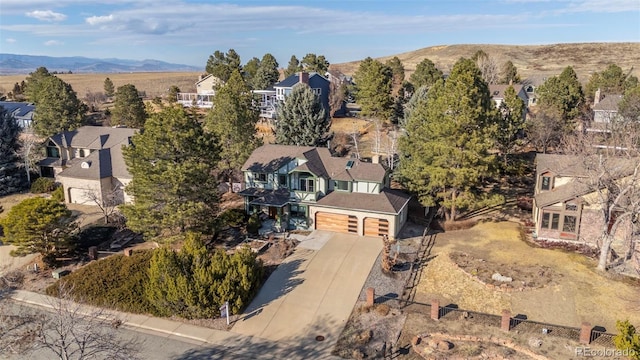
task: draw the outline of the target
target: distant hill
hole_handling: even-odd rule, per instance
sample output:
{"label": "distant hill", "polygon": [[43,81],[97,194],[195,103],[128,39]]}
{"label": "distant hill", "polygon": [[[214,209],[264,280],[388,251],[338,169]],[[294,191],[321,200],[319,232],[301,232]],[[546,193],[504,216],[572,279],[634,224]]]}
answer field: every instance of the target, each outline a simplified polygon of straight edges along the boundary
{"label": "distant hill", "polygon": [[[500,67],[506,61],[511,60],[517,68],[523,79],[533,76],[550,76],[558,74],[567,66],[572,66],[578,75],[581,81],[587,81],[591,73],[604,70],[608,64],[615,63],[625,71],[630,71],[636,76],[640,77],[640,43],[567,43],[547,45],[491,45],[487,44],[463,45],[449,45],[435,46],[404,53],[377,58],[383,62],[396,55],[404,65],[407,79],[415,70],[416,65],[425,58],[431,59],[442,72],[448,73],[458,59],[462,57],[471,57],[476,51],[481,49],[491,57],[495,59]],[[348,75],[353,75],[358,68],[360,61],[338,64],[332,64],[331,68],[336,69]]]}
{"label": "distant hill", "polygon": [[0,75],[23,74],[27,74],[42,66],[46,67],[49,71],[81,73],[111,73],[134,72],[189,72],[202,71],[202,68],[180,64],[174,64],[156,60],[128,60],[111,58],[109,59],[98,59],[82,57],[55,57],[43,56],[21,55],[0,53]]}

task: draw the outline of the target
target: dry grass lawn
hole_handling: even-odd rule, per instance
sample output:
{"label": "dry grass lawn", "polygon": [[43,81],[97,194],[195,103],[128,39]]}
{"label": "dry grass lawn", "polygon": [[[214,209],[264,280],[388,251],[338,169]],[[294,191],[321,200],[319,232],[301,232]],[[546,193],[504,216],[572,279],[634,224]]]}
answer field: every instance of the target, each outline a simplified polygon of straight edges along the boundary
{"label": "dry grass lawn", "polygon": [[[621,319],[627,319],[640,326],[640,282],[624,280],[609,274],[601,274],[595,268],[596,262],[581,255],[560,251],[533,247],[521,239],[520,227],[517,223],[503,222],[485,222],[470,229],[437,234],[431,254],[436,256],[425,266],[415,300],[428,302],[432,298],[440,298],[441,302],[457,304],[460,308],[499,315],[502,309],[510,309],[513,314],[525,314],[531,320],[567,326],[579,327],[584,320],[594,325],[604,326],[609,332],[615,332],[615,321]],[[541,288],[509,293],[491,289],[462,273],[449,258],[448,254],[454,251],[460,251],[485,260],[490,264],[505,264],[522,269],[533,265],[548,266],[558,275],[551,283]],[[495,271],[510,277],[509,270],[496,265]]]}
{"label": "dry grass lawn", "polygon": [[[104,81],[108,76],[112,81],[116,89],[120,86],[127,84],[133,84],[138,90],[146,93],[147,98],[166,95],[170,86],[175,85],[183,92],[196,92],[195,83],[201,73],[193,72],[151,72],[149,73],[120,73],[98,74],[60,74],[56,75],[65,82],[69,83],[76,92],[79,98],[84,98],[88,91],[95,93],[100,92],[104,92]],[[28,75],[14,75],[0,76],[0,92],[6,93],[12,90],[15,83],[23,81]]]}

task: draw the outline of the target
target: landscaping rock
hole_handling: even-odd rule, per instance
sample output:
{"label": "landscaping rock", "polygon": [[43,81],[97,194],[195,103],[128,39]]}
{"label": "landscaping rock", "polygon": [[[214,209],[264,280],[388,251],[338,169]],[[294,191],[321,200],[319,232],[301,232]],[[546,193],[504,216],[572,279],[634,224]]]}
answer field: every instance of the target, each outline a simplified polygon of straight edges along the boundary
{"label": "landscaping rock", "polygon": [[511,282],[513,279],[510,277],[504,276],[499,273],[495,273],[492,275],[492,279],[495,281],[504,282]]}

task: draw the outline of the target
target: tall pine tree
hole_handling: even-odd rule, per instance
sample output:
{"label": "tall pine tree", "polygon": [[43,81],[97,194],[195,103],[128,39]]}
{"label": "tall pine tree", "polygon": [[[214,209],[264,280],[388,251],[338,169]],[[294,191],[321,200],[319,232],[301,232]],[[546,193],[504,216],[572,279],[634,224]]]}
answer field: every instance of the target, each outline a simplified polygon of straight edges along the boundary
{"label": "tall pine tree", "polygon": [[267,89],[277,82],[279,78],[278,63],[273,55],[266,53],[263,57],[259,64],[254,78],[252,83],[254,89],[258,90],[263,89]]}
{"label": "tall pine tree", "polygon": [[500,105],[499,110],[497,139],[497,146],[501,153],[503,158],[503,164],[506,168],[509,154],[512,152],[517,144],[519,134],[524,130],[525,124],[525,113],[524,115],[525,106],[524,102],[517,94],[513,86],[509,86],[505,91],[504,96],[504,100]]}
{"label": "tall pine tree", "polygon": [[298,59],[295,55],[292,55],[288,63],[288,67],[284,70],[284,74],[285,78],[298,72],[302,71],[302,67],[299,60]]}
{"label": "tall pine tree", "polygon": [[218,194],[217,188],[218,182],[212,174],[219,160],[219,148],[215,138],[206,133],[198,120],[190,116],[180,107],[168,107],[150,116],[145,125],[144,131],[133,136],[132,145],[123,149],[126,164],[133,178],[125,190],[135,198],[135,203],[121,207],[130,229],[139,232],[144,232],[146,236],[172,235],[189,230],[209,231],[214,223],[214,218],[217,212]]}
{"label": "tall pine tree", "polygon": [[234,71],[227,83],[217,90],[213,101],[215,105],[208,113],[205,120],[206,129],[219,139],[221,147],[220,158],[217,168],[226,181],[232,182],[235,174],[249,157],[253,150],[260,145],[260,139],[256,137],[256,124],[259,118],[259,113],[253,105],[252,95],[249,88],[238,71]]}
{"label": "tall pine tree", "polygon": [[581,84],[578,79],[576,74],[572,67],[569,66],[564,69],[560,75],[549,78],[536,91],[539,97],[538,106],[542,108],[547,108],[552,111],[560,114],[564,123],[563,127],[570,129],[574,128],[573,119],[577,117],[581,112],[581,108],[585,103],[585,99]]}
{"label": "tall pine tree", "polygon": [[20,149],[19,136],[22,130],[13,116],[0,105],[0,196],[2,196],[17,192],[23,189],[27,186],[27,180],[25,176],[25,172],[20,169],[22,162],[18,154]]}
{"label": "tall pine tree", "polygon": [[389,119],[393,111],[393,100],[391,96],[392,84],[392,70],[377,60],[368,57],[361,62],[358,69],[354,75],[354,79],[356,90],[355,96],[356,100],[361,106],[361,112],[363,116],[377,118],[375,119],[385,120]]}
{"label": "tall pine tree", "polygon": [[135,86],[131,84],[127,84],[119,87],[115,95],[114,107],[112,111],[111,122],[112,125],[124,125],[131,128],[142,128],[147,118],[147,114],[144,103]]}
{"label": "tall pine tree", "polygon": [[87,111],[87,107],[77,96],[71,85],[63,81],[54,75],[45,72],[46,68],[39,68],[37,74],[32,73],[27,84],[29,99],[35,103],[36,107],[33,124],[33,128],[37,134],[43,137],[48,137],[60,132],[70,130],[74,130],[82,125]]}
{"label": "tall pine tree", "polygon": [[278,107],[275,135],[277,144],[304,146],[317,146],[322,144],[329,129],[330,125],[330,119],[319,99],[313,92],[309,86],[305,84],[297,84],[292,91],[287,97],[285,102]]}
{"label": "tall pine tree", "polygon": [[400,179],[408,189],[416,194],[420,202],[426,206],[441,205],[447,221],[455,221],[463,211],[479,207],[500,199],[494,198],[490,199],[482,193],[482,179],[491,174],[496,157],[489,153],[494,145],[497,117],[497,113],[489,92],[487,83],[483,80],[481,72],[472,60],[462,59],[455,64],[447,81],[438,80],[427,93],[428,101],[419,100],[409,117],[407,125],[407,136],[401,139],[400,148],[402,155],[399,172]]}

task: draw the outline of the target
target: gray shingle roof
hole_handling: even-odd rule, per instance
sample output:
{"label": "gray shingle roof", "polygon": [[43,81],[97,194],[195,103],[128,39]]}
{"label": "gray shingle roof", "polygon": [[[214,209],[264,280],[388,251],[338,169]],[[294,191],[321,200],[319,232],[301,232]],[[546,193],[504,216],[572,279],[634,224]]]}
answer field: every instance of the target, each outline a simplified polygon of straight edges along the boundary
{"label": "gray shingle roof", "polygon": [[57,175],[63,177],[90,179],[100,179],[112,176],[112,159],[110,149],[101,149],[93,152],[88,156],[84,158],[76,158],[71,160],[67,163],[68,167],[59,174]]}
{"label": "gray shingle roof", "polygon": [[129,128],[117,128],[94,126],[84,126],[72,131],[66,131],[55,135],[50,138],[53,142],[63,147],[85,148],[94,150],[113,147],[117,144],[128,144],[128,139],[139,131],[138,130]]}
{"label": "gray shingle roof", "polygon": [[[243,171],[273,173],[294,159],[306,159],[307,162],[299,166],[294,170],[303,171],[309,171],[318,176],[339,180],[343,180],[350,181],[354,180],[378,182],[382,183],[386,174],[384,167],[380,164],[367,163],[355,159],[340,157],[333,157],[327,148],[319,147],[301,147],[295,146],[266,144],[262,146],[254,151],[241,169]],[[346,169],[347,162],[353,159],[353,165],[351,169]]]}
{"label": "gray shingle roof", "polygon": [[513,86],[514,90],[515,90],[516,94],[519,94],[523,87],[523,85],[521,84],[506,85],[500,84],[490,84],[489,87],[490,95],[495,99],[502,99],[504,98],[504,94],[506,90],[509,86]]}
{"label": "gray shingle roof", "polygon": [[[300,73],[296,73],[291,75],[283,80],[275,84],[274,83],[274,87],[291,88],[295,85],[299,83],[300,79]],[[319,77],[326,81],[328,81],[323,76],[316,72],[310,72],[309,75],[309,82],[316,81],[314,80],[316,79],[312,80],[313,77]]]}
{"label": "gray shingle roof", "polygon": [[618,106],[623,97],[622,95],[605,95],[598,103],[593,106],[593,111],[618,111]]}
{"label": "gray shingle roof", "polygon": [[403,207],[410,201],[410,196],[398,190],[384,188],[379,194],[357,193],[351,193],[336,191],[331,192],[319,200],[314,206],[322,207],[341,208],[391,214],[398,214]]}

